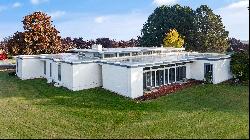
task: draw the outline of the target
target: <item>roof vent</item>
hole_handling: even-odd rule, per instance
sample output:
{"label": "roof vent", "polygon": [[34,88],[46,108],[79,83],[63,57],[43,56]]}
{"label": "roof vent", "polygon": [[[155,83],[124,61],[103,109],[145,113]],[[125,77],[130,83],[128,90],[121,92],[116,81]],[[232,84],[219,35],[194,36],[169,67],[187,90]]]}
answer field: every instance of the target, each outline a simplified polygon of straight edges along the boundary
{"label": "roof vent", "polygon": [[94,50],[102,51],[102,45],[97,44],[93,44],[92,47],[93,51]]}

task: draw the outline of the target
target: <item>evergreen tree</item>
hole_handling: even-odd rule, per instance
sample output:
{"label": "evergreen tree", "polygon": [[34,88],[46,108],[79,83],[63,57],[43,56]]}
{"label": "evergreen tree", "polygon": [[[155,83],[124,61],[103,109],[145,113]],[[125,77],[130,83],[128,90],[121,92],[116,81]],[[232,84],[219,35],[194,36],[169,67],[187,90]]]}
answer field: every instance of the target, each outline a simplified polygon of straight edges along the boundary
{"label": "evergreen tree", "polygon": [[201,5],[200,7],[196,9],[196,13],[194,22],[195,28],[196,28],[194,33],[195,35],[195,41],[193,45],[192,45],[190,49],[193,50],[201,52],[216,52],[221,53],[225,52],[228,48],[229,47],[228,40],[228,31],[226,31],[224,27],[220,16],[213,13],[213,12],[209,7],[205,5]]}

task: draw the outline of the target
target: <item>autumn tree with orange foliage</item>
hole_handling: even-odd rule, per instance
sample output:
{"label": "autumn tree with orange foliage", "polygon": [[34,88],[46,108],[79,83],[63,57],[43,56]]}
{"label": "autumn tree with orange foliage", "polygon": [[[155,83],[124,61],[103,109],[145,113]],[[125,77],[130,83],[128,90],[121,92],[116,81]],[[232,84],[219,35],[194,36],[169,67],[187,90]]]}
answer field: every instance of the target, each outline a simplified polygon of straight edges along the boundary
{"label": "autumn tree with orange foliage", "polygon": [[24,32],[18,32],[14,35],[10,39],[9,41],[11,45],[8,45],[9,51],[10,52],[14,55],[21,54],[27,54],[29,55],[34,54],[38,54],[47,53],[45,54],[63,52],[61,45],[61,38],[59,35],[59,31],[56,30],[55,26],[52,26],[52,24],[51,17],[46,14],[47,13],[39,12],[34,12],[33,14],[25,16],[23,22],[22,20],[23,24]]}

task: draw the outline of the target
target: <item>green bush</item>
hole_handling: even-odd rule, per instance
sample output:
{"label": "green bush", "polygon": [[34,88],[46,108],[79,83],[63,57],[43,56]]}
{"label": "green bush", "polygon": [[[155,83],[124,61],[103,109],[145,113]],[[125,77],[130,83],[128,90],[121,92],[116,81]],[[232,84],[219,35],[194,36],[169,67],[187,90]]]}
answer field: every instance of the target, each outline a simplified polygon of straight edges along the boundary
{"label": "green bush", "polygon": [[249,53],[246,51],[242,51],[234,53],[231,57],[231,61],[230,65],[232,73],[234,74],[235,78],[239,79],[241,82],[246,81],[250,80],[249,79]]}

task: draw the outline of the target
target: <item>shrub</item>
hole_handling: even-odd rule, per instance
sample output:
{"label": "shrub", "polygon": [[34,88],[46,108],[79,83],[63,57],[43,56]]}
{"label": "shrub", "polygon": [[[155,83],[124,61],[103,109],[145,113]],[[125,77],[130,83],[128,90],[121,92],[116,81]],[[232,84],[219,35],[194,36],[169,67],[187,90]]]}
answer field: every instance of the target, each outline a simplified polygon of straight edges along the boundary
{"label": "shrub", "polygon": [[246,51],[242,51],[234,53],[231,57],[231,62],[230,64],[231,70],[235,78],[240,80],[241,82],[246,81],[248,81],[249,77],[249,53]]}

